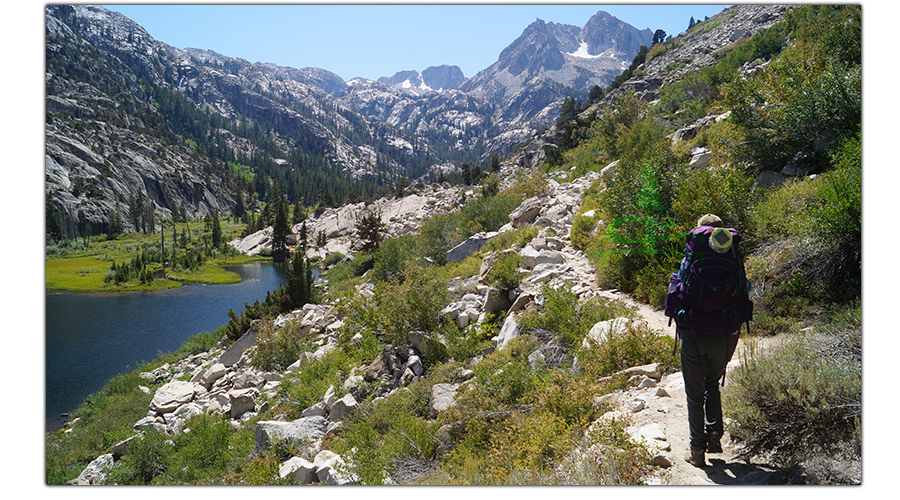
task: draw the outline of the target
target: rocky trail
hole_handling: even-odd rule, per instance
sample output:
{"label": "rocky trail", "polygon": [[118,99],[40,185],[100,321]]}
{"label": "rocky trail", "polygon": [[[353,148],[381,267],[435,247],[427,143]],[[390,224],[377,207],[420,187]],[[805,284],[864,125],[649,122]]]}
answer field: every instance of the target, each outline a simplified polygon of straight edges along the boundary
{"label": "rocky trail", "polygon": [[[642,438],[649,444],[658,448],[657,463],[662,465],[654,476],[646,479],[648,483],[662,485],[763,485],[784,484],[784,478],[780,469],[772,464],[745,461],[736,457],[738,450],[727,431],[722,440],[723,453],[706,455],[707,468],[698,468],[686,462],[684,456],[689,449],[689,439],[686,400],[682,372],[663,375],[655,387],[630,390],[617,395],[615,399],[620,411],[629,415],[630,423],[628,430],[636,440]],[[639,313],[650,327],[674,337],[675,327],[668,327],[668,320],[661,311],[643,304],[639,306]],[[736,367],[748,349],[764,349],[780,341],[776,338],[762,340],[756,339],[750,341],[740,340],[735,354],[727,370],[724,391],[728,389],[728,372]],[[618,298],[631,302],[626,296]]]}

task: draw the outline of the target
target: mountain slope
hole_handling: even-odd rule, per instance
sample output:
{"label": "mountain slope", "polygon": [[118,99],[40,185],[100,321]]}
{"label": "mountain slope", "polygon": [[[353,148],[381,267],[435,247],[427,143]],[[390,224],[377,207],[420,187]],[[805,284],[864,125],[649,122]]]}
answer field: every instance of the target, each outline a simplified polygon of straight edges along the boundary
{"label": "mountain slope", "polygon": [[[468,81],[456,66],[436,66],[376,82],[359,80],[344,82],[336,75],[321,68],[289,68],[224,56],[214,51],[172,47],[152,38],[141,26],[122,15],[98,6],[47,6],[47,208],[53,236],[66,237],[112,231],[108,224],[117,210],[129,216],[128,200],[147,198],[157,217],[169,217],[183,205],[192,219],[213,213],[231,214],[241,193],[245,205],[268,201],[276,183],[288,201],[335,206],[350,200],[370,198],[403,178],[430,177],[464,163],[485,164],[494,152],[505,156],[538,130],[554,123],[564,98],[583,98],[592,85],[605,86],[649,36],[600,11],[583,28],[536,21],[500,55],[497,63]],[[125,231],[135,229],[126,216]]]}

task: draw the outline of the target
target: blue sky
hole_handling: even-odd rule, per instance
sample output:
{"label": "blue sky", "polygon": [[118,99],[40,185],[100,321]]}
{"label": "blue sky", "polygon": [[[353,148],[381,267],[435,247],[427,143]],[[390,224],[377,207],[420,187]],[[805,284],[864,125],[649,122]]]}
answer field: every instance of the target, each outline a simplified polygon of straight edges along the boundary
{"label": "blue sky", "polygon": [[405,4],[302,5],[103,5],[129,17],[145,28],[153,38],[179,48],[210,49],[227,56],[297,68],[318,67],[334,72],[346,80],[359,76],[374,79],[404,70],[423,70],[430,66],[447,64],[460,66],[467,79],[496,62],[501,51],[517,38],[527,26],[539,18],[547,22],[583,26],[597,11],[602,10],[639,29],[662,29],[673,36],[687,29],[691,16],[699,20],[723,11],[729,5],[691,4],[582,4],[560,5],[524,4],[464,5]]}

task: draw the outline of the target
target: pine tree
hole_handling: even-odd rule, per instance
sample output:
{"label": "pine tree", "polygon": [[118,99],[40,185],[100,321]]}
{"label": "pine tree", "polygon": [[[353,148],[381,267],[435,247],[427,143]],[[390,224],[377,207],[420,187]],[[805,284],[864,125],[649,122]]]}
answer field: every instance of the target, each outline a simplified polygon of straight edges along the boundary
{"label": "pine tree", "polygon": [[358,241],[361,243],[361,252],[368,252],[377,250],[380,244],[385,226],[380,213],[369,213],[357,222],[356,229]]}
{"label": "pine tree", "polygon": [[462,172],[462,179],[464,185],[470,185],[472,181],[470,167],[468,162],[462,164],[461,168]]}
{"label": "pine tree", "polygon": [[281,304],[281,308],[288,311],[293,310],[313,301],[313,285],[314,281],[312,273],[312,269],[302,251],[298,250],[293,253],[291,260],[285,268],[285,282],[284,289],[286,293],[286,303]]}
{"label": "pine tree", "polygon": [[212,244],[214,248],[218,248],[222,242],[222,232],[219,219],[218,211],[214,208],[210,222],[211,226],[212,238]]}
{"label": "pine tree", "polygon": [[121,211],[119,202],[117,202],[116,207],[110,216],[109,223],[109,237],[114,237],[123,233],[124,233],[124,222],[121,215]]}
{"label": "pine tree", "polygon": [[187,232],[187,237],[189,241],[192,239],[190,232],[190,228],[189,224],[187,211],[186,206],[184,200],[182,200],[181,207],[181,216],[182,220],[185,224]]}
{"label": "pine tree", "polygon": [[287,254],[287,237],[290,232],[290,228],[288,224],[288,220],[286,204],[281,198],[275,201],[276,207],[272,235],[272,253],[274,261],[283,261]]}
{"label": "pine tree", "polygon": [[654,34],[652,42],[654,45],[664,43],[666,37],[666,33],[665,31],[661,29],[657,29]]}
{"label": "pine tree", "polygon": [[308,230],[307,225],[305,221],[303,221],[300,229],[299,238],[299,243],[300,247],[303,251],[305,253],[307,246]]}
{"label": "pine tree", "polygon": [[493,152],[495,153],[492,153],[490,159],[491,171],[495,172],[500,170],[500,162],[499,155],[497,152]]}

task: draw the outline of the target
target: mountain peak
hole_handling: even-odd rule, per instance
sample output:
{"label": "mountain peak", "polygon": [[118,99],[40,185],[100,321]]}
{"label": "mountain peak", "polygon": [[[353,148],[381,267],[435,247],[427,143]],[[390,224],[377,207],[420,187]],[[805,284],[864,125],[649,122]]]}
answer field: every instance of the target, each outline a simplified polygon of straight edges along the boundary
{"label": "mountain peak", "polygon": [[440,91],[458,88],[466,79],[458,66],[452,65],[442,65],[440,66],[432,66],[426,69],[421,73],[415,70],[400,71],[389,77],[382,77],[377,80],[379,82],[416,94],[433,91]]}

